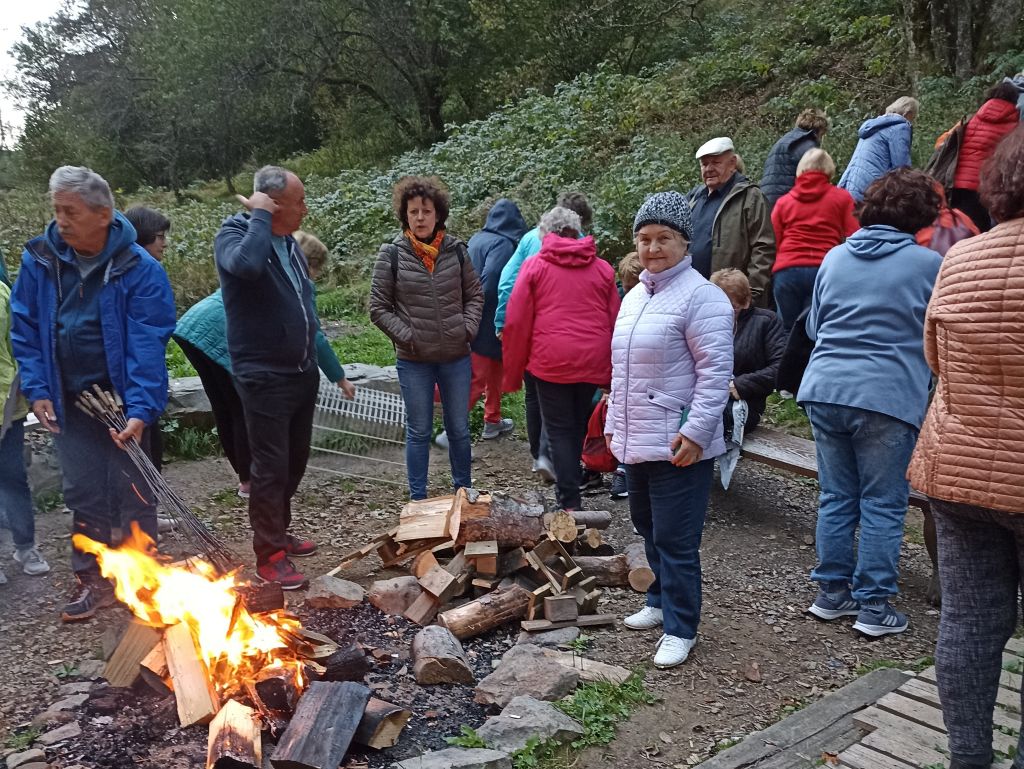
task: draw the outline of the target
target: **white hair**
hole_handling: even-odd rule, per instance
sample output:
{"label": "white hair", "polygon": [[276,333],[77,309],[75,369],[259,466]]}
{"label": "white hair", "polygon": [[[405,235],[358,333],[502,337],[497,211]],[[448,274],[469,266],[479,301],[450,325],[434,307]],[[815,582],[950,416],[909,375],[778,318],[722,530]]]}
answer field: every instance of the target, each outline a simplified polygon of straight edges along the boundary
{"label": "white hair", "polygon": [[892,103],[886,109],[886,114],[897,114],[909,119],[916,117],[919,113],[920,107],[920,103],[916,98],[909,96],[901,96]]}
{"label": "white hair", "polygon": [[272,165],[266,165],[258,170],[254,175],[253,184],[254,192],[263,192],[268,194],[283,191],[287,185],[288,176],[291,172],[281,167]]}
{"label": "white hair", "polygon": [[571,209],[563,207],[556,207],[541,216],[538,228],[542,237],[552,232],[559,233],[568,228],[574,230],[578,233],[582,233],[582,224],[580,215]]}
{"label": "white hair", "polygon": [[72,166],[61,166],[54,171],[49,180],[49,193],[52,199],[57,192],[68,192],[79,196],[86,205],[93,209],[104,208],[114,208],[115,204],[113,195],[107,181],[89,168]]}

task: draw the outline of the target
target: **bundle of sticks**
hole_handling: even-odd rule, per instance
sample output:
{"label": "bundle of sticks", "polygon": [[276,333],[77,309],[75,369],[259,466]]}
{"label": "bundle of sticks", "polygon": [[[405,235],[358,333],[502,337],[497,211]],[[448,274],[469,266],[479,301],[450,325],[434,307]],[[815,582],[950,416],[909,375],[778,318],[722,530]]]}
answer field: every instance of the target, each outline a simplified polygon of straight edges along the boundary
{"label": "bundle of sticks", "polygon": [[[138,442],[133,437],[124,442],[125,450],[165,512],[176,521],[178,534],[195,548],[199,554],[203,554],[219,573],[224,574],[236,567],[235,559],[229,549],[215,536],[167,483]],[[94,384],[91,392],[83,391],[74,404],[84,412],[118,433],[122,433],[127,427],[127,421],[123,409],[123,402],[117,392],[108,392]]]}

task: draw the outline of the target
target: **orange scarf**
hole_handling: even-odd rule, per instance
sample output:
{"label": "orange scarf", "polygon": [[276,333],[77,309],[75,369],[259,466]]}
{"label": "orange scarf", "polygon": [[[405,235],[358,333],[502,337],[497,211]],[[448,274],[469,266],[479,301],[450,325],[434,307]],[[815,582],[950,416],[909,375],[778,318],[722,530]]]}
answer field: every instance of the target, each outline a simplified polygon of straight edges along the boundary
{"label": "orange scarf", "polygon": [[445,233],[445,229],[440,229],[432,242],[428,244],[420,241],[414,236],[411,230],[407,229],[403,233],[408,239],[417,257],[421,259],[428,272],[433,273],[435,264]]}

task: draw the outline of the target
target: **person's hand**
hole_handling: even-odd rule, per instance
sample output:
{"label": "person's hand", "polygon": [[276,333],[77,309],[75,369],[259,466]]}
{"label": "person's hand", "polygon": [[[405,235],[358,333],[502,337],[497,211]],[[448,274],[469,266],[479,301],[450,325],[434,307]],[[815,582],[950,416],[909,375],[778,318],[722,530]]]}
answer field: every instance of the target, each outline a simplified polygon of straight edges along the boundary
{"label": "person's hand", "polygon": [[52,401],[47,399],[41,399],[32,402],[31,410],[41,425],[50,432],[55,434],[60,433],[60,428],[56,421],[55,412]]}
{"label": "person's hand", "polygon": [[342,390],[344,397],[350,400],[354,399],[356,392],[356,387],[346,378],[337,383],[338,387]]}
{"label": "person's hand", "polygon": [[111,428],[110,433],[113,440],[121,449],[126,449],[126,444],[133,436],[140,445],[145,427],[143,420],[136,418],[130,418],[127,422],[127,426],[125,430],[119,433]]}
{"label": "person's hand", "polygon": [[674,466],[681,467],[685,467],[696,463],[701,459],[703,451],[701,447],[692,440],[681,434],[676,434],[670,446],[673,453],[671,462]]}
{"label": "person's hand", "polygon": [[613,434],[607,433],[604,436],[607,450],[611,453],[611,446]]}
{"label": "person's hand", "polygon": [[732,398],[736,400],[742,400],[735,386],[735,382],[730,380],[729,387],[729,392]]}
{"label": "person's hand", "polygon": [[243,206],[249,211],[260,210],[264,210],[268,212],[272,215],[278,210],[278,204],[270,196],[263,192],[255,192],[248,198],[241,195],[236,195],[236,197]]}

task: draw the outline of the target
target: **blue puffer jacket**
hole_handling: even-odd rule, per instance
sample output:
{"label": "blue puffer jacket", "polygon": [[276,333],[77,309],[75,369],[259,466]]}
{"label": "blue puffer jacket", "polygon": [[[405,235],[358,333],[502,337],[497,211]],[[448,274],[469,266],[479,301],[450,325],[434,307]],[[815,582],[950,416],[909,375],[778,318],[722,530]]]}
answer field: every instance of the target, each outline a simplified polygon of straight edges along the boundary
{"label": "blue puffer jacket", "polygon": [[[105,271],[100,297],[101,323],[107,366],[113,385],[124,402],[127,418],[139,418],[149,425],[154,423],[167,407],[168,379],[165,358],[166,345],[175,326],[175,301],[166,273],[156,260],[135,243],[136,229],[119,213],[115,213],[104,250],[113,253]],[[58,423],[62,422],[64,410],[72,405],[63,402],[62,381],[57,361],[58,259],[62,269],[78,270],[72,250],[60,235],[53,221],[44,234],[26,244],[12,296],[12,344],[22,376],[22,390],[29,401],[52,400]]]}
{"label": "blue puffer jacket", "polygon": [[848,191],[855,200],[859,202],[870,184],[890,170],[911,165],[912,125],[905,117],[895,114],[888,114],[864,121],[858,132],[859,139],[849,163],[837,186]]}
{"label": "blue puffer jacket", "polygon": [[467,245],[470,258],[481,283],[484,294],[484,304],[478,333],[470,348],[477,354],[500,360],[502,356],[502,346],[495,334],[495,315],[498,304],[499,281],[504,268],[515,251],[520,240],[527,229],[525,221],[517,205],[510,200],[502,198],[496,202],[489,212],[483,229],[471,237]]}
{"label": "blue puffer jacket", "polygon": [[766,159],[762,178],[759,186],[771,210],[775,202],[792,189],[795,183],[797,168],[800,160],[807,151],[820,145],[816,132],[812,129],[796,128],[791,130],[778,140],[770,151]]}

